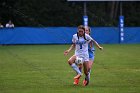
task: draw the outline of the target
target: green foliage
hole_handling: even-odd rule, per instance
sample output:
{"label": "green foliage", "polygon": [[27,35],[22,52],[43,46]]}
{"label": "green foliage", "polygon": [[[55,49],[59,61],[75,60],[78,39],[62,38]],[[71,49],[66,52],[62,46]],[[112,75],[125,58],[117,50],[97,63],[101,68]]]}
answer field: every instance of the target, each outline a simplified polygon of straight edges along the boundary
{"label": "green foliage", "polygon": [[[17,26],[33,26],[37,27],[54,26],[76,26],[83,23],[83,3],[81,2],[67,2],[67,0],[2,0],[0,4],[0,21],[4,24],[5,24],[9,21],[7,20],[12,20],[15,24]],[[117,26],[118,24],[118,19],[120,14],[119,9],[120,11],[120,2],[87,2],[87,14],[89,17],[89,25],[92,26]],[[139,20],[140,12],[140,8],[139,4],[140,2],[123,2],[123,14],[125,17],[125,26],[139,26],[140,24],[140,18]],[[128,10],[129,8],[129,12]]]}

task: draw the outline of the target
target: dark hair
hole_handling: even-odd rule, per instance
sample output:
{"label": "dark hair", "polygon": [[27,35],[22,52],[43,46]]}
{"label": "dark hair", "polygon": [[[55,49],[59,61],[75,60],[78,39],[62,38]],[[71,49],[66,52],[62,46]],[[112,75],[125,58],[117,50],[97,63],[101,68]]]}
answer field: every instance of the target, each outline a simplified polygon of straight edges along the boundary
{"label": "dark hair", "polygon": [[[79,29],[83,29],[84,31],[84,36],[83,36],[85,40],[87,40],[85,36],[85,28],[83,25],[79,25],[78,27],[78,31]],[[79,37],[78,32],[77,30],[77,35],[79,41]]]}

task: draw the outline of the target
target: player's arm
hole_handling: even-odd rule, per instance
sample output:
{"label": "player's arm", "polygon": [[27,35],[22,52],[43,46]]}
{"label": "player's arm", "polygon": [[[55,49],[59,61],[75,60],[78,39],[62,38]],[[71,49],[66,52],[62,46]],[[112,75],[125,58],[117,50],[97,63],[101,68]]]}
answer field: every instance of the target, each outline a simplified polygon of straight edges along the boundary
{"label": "player's arm", "polygon": [[75,44],[73,43],[68,50],[64,51],[64,54],[65,56],[69,54],[69,52],[75,48]]}
{"label": "player's arm", "polygon": [[88,43],[92,43],[101,50],[103,50],[103,47],[102,47],[90,36],[86,34],[87,38],[90,42]]}
{"label": "player's arm", "polygon": [[103,50],[103,46],[102,48],[93,38],[92,41],[96,47],[100,49],[101,50]]}

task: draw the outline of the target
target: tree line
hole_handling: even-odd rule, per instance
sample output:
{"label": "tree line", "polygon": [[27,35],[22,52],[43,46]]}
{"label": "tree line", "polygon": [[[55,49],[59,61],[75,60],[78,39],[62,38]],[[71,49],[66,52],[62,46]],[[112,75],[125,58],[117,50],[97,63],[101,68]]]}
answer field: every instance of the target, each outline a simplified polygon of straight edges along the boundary
{"label": "tree line", "polygon": [[[83,2],[69,2],[66,0],[1,0],[0,7],[0,21],[2,24],[6,24],[9,20],[12,20],[15,25],[18,26],[30,26],[37,27],[64,26],[78,26],[78,25],[83,23],[83,14],[84,16]],[[120,10],[122,9],[122,14],[124,17],[125,22],[125,26],[140,26],[140,3],[139,1],[123,2],[117,2],[114,1],[110,2],[87,2],[87,13],[89,20],[89,25],[92,26],[118,26],[120,13],[121,12]],[[122,5],[122,6],[119,5],[123,4]]]}

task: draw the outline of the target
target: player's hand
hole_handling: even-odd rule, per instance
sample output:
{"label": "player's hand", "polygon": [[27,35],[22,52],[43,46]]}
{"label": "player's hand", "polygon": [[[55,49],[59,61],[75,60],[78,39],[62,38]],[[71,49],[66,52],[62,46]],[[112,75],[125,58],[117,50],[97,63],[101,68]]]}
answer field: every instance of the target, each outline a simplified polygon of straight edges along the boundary
{"label": "player's hand", "polygon": [[103,50],[103,47],[99,47],[100,50]]}
{"label": "player's hand", "polygon": [[68,55],[69,51],[67,49],[65,52],[64,50],[64,54],[65,56]]}

